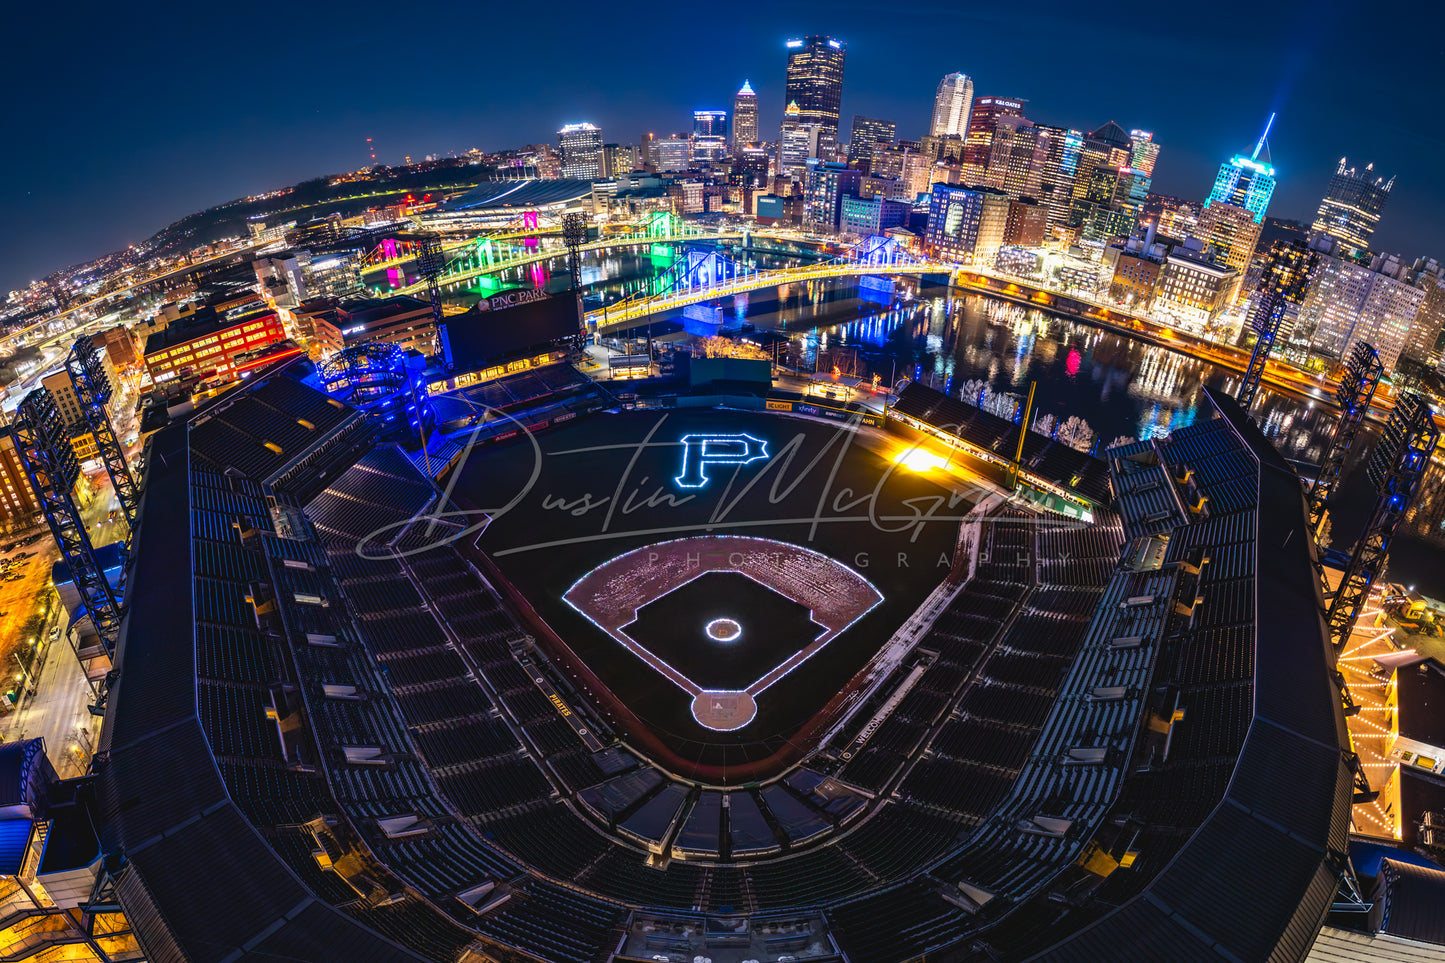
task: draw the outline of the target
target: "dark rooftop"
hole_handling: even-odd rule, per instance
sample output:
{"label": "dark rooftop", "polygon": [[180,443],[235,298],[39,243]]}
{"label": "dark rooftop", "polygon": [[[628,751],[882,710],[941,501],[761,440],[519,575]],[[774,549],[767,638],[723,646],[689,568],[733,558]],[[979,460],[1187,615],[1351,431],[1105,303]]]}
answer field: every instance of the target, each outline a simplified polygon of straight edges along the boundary
{"label": "dark rooftop", "polygon": [[1397,670],[1398,720],[1399,734],[1404,737],[1431,745],[1445,747],[1445,667],[1433,659],[1427,659],[1415,664],[1401,667]]}

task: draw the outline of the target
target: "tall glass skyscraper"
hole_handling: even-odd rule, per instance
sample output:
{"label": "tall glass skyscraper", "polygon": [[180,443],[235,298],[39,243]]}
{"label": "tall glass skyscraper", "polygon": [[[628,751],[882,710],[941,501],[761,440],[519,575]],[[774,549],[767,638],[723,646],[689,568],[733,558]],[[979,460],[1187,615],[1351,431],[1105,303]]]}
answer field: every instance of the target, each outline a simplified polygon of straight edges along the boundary
{"label": "tall glass skyscraper", "polygon": [[1342,157],[1335,173],[1331,178],[1312,227],[1312,231],[1326,234],[1337,239],[1350,251],[1355,252],[1366,250],[1394,184],[1394,177],[1387,179],[1374,175],[1372,164],[1359,171],[1352,167],[1347,168],[1347,159]]}
{"label": "tall glass skyscraper", "polygon": [[734,148],[740,148],[758,142],[759,138],[757,95],[746,80],[735,96],[733,106],[732,144]]}
{"label": "tall glass skyscraper", "polygon": [[596,179],[602,177],[602,131],[591,123],[567,124],[558,131],[558,143],[563,176],[567,178],[584,179]]}
{"label": "tall glass skyscraper", "polygon": [[945,76],[937,88],[930,132],[931,136],[942,136],[955,135],[961,138],[966,137],[973,98],[973,84],[970,78],[959,71]]}
{"label": "tall glass skyscraper", "polygon": [[1275,187],[1275,172],[1272,166],[1258,159],[1262,150],[1268,158],[1267,137],[1274,119],[1273,113],[1251,156],[1236,155],[1221,166],[1212,189],[1206,201],[1206,208],[1222,203],[1247,209],[1256,223],[1262,223],[1266,209]]}
{"label": "tall glass skyscraper", "polygon": [[828,36],[812,36],[787,41],[788,54],[784,105],[797,103],[800,123],[818,125],[821,132],[827,135],[831,144],[836,144],[839,127],[845,56],[845,44]]}
{"label": "tall glass skyscraper", "polygon": [[[1247,270],[1259,239],[1266,210],[1275,186],[1275,172],[1272,166],[1258,158],[1266,146],[1268,133],[1274,119],[1273,114],[1251,156],[1237,154],[1221,166],[1200,218],[1200,229],[1204,239],[1216,245],[1220,249],[1224,263],[1236,269],[1242,279]],[[1230,296],[1231,303],[1238,297],[1239,287],[1237,282]]]}
{"label": "tall glass skyscraper", "polygon": [[855,115],[852,120],[848,156],[849,162],[864,161],[871,166],[875,147],[880,140],[891,147],[896,135],[896,126],[893,122]]}

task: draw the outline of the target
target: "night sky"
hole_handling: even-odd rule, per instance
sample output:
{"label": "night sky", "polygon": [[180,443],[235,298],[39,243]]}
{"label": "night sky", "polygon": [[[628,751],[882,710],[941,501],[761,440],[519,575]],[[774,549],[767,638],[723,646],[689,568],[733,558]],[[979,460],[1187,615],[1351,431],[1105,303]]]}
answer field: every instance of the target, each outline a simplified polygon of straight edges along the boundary
{"label": "night sky", "polygon": [[1221,159],[1251,148],[1271,110],[1280,112],[1269,146],[1280,180],[1269,214],[1309,219],[1340,155],[1399,178],[1374,244],[1380,249],[1445,258],[1445,120],[1445,11],[1423,0],[1372,8],[1338,2],[1254,4],[890,3],[597,4],[359,3],[149,5],[28,3],[9,9],[0,72],[7,93],[6,144],[0,155],[1,291],[135,242],[188,213],[237,197],[365,164],[365,137],[375,137],[380,161],[553,140],[562,123],[586,120],[603,126],[605,141],[635,142],[640,133],[689,130],[692,108],[727,108],[744,78],[759,92],[764,137],[774,137],[781,114],[786,37],[825,32],[849,43],[842,112],[896,120],[901,137],[925,134],[934,90],[944,73],[960,70],[975,79],[975,93],[1025,97],[1034,121],[1092,129],[1107,121],[1154,130],[1162,149],[1153,190],[1201,200]]}

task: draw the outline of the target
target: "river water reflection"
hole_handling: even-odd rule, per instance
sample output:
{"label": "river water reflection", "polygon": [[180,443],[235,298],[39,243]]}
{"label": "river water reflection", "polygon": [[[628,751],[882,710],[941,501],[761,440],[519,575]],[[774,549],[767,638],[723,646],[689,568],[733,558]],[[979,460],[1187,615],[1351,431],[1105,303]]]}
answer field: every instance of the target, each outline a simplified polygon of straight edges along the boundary
{"label": "river water reflection", "polygon": [[[1206,385],[1231,394],[1238,388],[1240,374],[1150,343],[927,280],[841,279],[789,284],[720,300],[715,311],[676,311],[656,317],[655,322],[680,322],[693,333],[754,329],[788,335],[794,361],[805,368],[838,366],[843,372],[890,382],[906,376],[958,396],[967,383],[986,382],[991,391],[1023,396],[1036,381],[1035,410],[1060,422],[1072,415],[1086,420],[1103,447],[1121,436],[1147,439],[1189,424],[1208,410],[1203,390]],[[1305,464],[1318,464],[1335,422],[1335,408],[1265,387],[1252,410],[1263,431],[1287,459]],[[1396,541],[1391,577],[1445,598],[1445,567],[1439,564],[1445,509],[1445,469],[1434,467],[1407,537]],[[625,297],[668,266],[668,260],[620,250],[584,260],[583,277],[592,305]],[[1349,549],[1374,500],[1364,481],[1362,453],[1376,438],[1371,428],[1350,461],[1335,515],[1334,536],[1337,547]],[[507,286],[541,286],[566,266],[559,259],[503,279]],[[449,300],[466,305],[489,293],[489,287],[449,292]],[[762,255],[753,258],[758,268],[800,263],[790,258]]]}

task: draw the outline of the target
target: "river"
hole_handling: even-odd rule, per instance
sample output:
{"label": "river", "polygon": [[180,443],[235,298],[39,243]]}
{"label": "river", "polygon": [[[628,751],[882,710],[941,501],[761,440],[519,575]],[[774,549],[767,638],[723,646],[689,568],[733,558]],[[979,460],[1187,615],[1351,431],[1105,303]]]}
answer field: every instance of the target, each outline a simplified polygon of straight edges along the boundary
{"label": "river", "polygon": [[[1061,422],[1072,414],[1086,421],[1103,447],[1120,437],[1147,438],[1190,424],[1208,407],[1202,392],[1206,385],[1233,394],[1241,375],[1166,348],[986,296],[907,278],[898,280],[844,279],[790,284],[721,300],[710,324],[705,310],[660,314],[653,326],[658,333],[677,321],[694,333],[754,329],[788,335],[793,362],[891,382],[905,376],[958,395],[966,383],[1021,397],[1036,382],[1035,411]],[[1445,546],[1445,467],[1433,466],[1404,536],[1394,542],[1390,577],[1445,599],[1445,567],[1439,564],[1441,546]],[[1285,457],[1303,464],[1318,464],[1335,423],[1336,409],[1265,387],[1252,410],[1262,429]],[[668,259],[621,249],[585,258],[582,273],[591,304],[625,297],[668,268]],[[1377,434],[1369,428],[1346,467],[1346,479],[1334,509],[1333,544],[1347,550],[1367,518],[1374,500],[1363,477],[1364,453]],[[448,301],[465,307],[503,286],[546,286],[566,265],[560,258],[501,276],[498,287],[491,282],[446,291]],[[759,268],[801,263],[788,257],[757,253],[752,262]]]}

